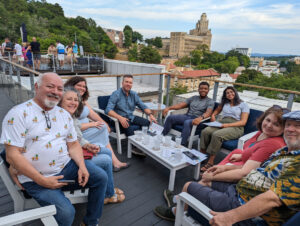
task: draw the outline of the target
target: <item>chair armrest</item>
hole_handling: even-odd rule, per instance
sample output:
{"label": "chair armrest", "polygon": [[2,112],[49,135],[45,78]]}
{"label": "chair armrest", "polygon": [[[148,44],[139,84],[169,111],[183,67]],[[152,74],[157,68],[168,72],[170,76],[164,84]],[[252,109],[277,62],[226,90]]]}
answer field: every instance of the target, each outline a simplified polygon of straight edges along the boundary
{"label": "chair armrest", "polygon": [[244,143],[251,138],[257,133],[257,131],[253,131],[255,132],[252,132],[243,136],[239,138],[238,143],[238,147],[236,148],[243,150]]}
{"label": "chair armrest", "polygon": [[56,209],[54,205],[49,205],[51,206],[42,207],[30,210],[17,213],[9,215],[4,217],[0,217],[0,226],[3,226],[14,225],[34,220],[39,219],[41,219],[45,225],[57,225],[57,224],[53,216],[54,215],[56,214]]}
{"label": "chair armrest", "polygon": [[[194,137],[197,127],[201,124],[197,125],[193,125],[190,136],[192,137],[193,135]],[[206,118],[201,121],[201,123],[206,121],[210,119],[210,117]]]}
{"label": "chair armrest", "polygon": [[106,114],[104,110],[97,108],[93,108],[94,111],[101,114],[106,116],[115,122],[119,122],[118,121],[117,119],[113,117],[108,115],[109,114]]}
{"label": "chair armrest", "polygon": [[[209,221],[214,217],[209,213],[210,209],[205,205],[201,202],[189,194],[185,192],[181,192],[178,196],[177,202],[176,217],[176,222],[178,217],[182,217],[183,215],[184,208],[184,204],[186,204],[191,207],[200,214],[204,217]],[[176,226],[176,223],[175,224]]]}

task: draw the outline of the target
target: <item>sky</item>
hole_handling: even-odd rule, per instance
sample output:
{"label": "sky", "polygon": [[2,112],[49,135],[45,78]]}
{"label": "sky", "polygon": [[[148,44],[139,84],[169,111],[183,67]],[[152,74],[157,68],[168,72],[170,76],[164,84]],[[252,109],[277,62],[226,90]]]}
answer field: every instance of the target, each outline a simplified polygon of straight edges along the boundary
{"label": "sky", "polygon": [[145,38],[149,38],[158,36],[165,37],[170,37],[170,32],[188,32],[195,27],[197,22],[200,18],[202,13],[206,13],[209,21],[209,27],[213,35],[211,49],[220,52],[226,52],[231,49],[237,47],[247,47],[252,48],[252,52],[258,53],[279,54],[287,54],[300,55],[300,0],[189,0],[81,0],[46,0],[50,3],[57,3],[61,5],[67,17],[73,17],[80,16],[94,19],[98,25],[104,28],[123,30],[125,25],[129,25],[136,31],[140,32]]}

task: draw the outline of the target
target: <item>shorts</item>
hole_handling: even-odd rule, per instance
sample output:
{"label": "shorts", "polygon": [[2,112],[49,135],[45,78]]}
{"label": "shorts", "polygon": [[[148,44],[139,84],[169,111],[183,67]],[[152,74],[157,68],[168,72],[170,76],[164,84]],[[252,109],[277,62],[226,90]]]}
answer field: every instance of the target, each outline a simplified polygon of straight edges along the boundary
{"label": "shorts", "polygon": [[64,54],[58,54],[57,57],[59,61],[63,61],[64,59]]}
{"label": "shorts", "polygon": [[41,54],[39,53],[32,53],[33,55],[33,59],[36,60],[40,60],[41,58]]}

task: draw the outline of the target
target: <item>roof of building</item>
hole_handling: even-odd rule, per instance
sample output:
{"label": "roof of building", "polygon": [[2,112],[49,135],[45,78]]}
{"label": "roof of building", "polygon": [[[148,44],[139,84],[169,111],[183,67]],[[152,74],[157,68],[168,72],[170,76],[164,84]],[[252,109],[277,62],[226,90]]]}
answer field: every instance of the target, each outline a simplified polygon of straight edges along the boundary
{"label": "roof of building", "polygon": [[186,71],[182,71],[178,77],[179,79],[190,78],[206,77],[215,76],[220,76],[220,74],[216,71],[213,69],[207,69],[205,70],[196,70]]}
{"label": "roof of building", "polygon": [[236,79],[238,78],[239,74],[229,74],[231,78]]}

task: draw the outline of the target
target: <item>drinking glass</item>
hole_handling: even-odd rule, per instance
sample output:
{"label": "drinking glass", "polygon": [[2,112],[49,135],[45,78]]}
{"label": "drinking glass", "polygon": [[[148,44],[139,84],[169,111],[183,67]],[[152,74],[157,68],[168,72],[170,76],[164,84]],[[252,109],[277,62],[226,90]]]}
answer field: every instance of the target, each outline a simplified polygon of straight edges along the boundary
{"label": "drinking glass", "polygon": [[150,136],[146,134],[143,134],[143,142],[141,142],[145,145],[148,145],[150,142]]}
{"label": "drinking glass", "polygon": [[180,137],[176,137],[175,140],[176,144],[175,145],[176,148],[180,148],[181,146],[182,138]]}
{"label": "drinking glass", "polygon": [[147,134],[148,128],[147,126],[143,126],[142,129],[143,134]]}
{"label": "drinking glass", "polygon": [[174,157],[174,161],[176,162],[180,162],[182,158],[182,153],[180,149],[176,149],[173,151],[174,155],[173,153]]}
{"label": "drinking glass", "polygon": [[171,144],[171,139],[172,141],[171,136],[165,136],[164,139],[165,139],[164,146],[169,147]]}
{"label": "drinking glass", "polygon": [[135,132],[134,130],[135,137],[136,135],[135,140],[137,141],[141,141],[142,139],[142,131],[138,130],[136,130]]}
{"label": "drinking glass", "polygon": [[161,141],[159,140],[158,136],[152,141],[154,141],[153,150],[157,150],[156,151],[160,150],[160,145]]}

